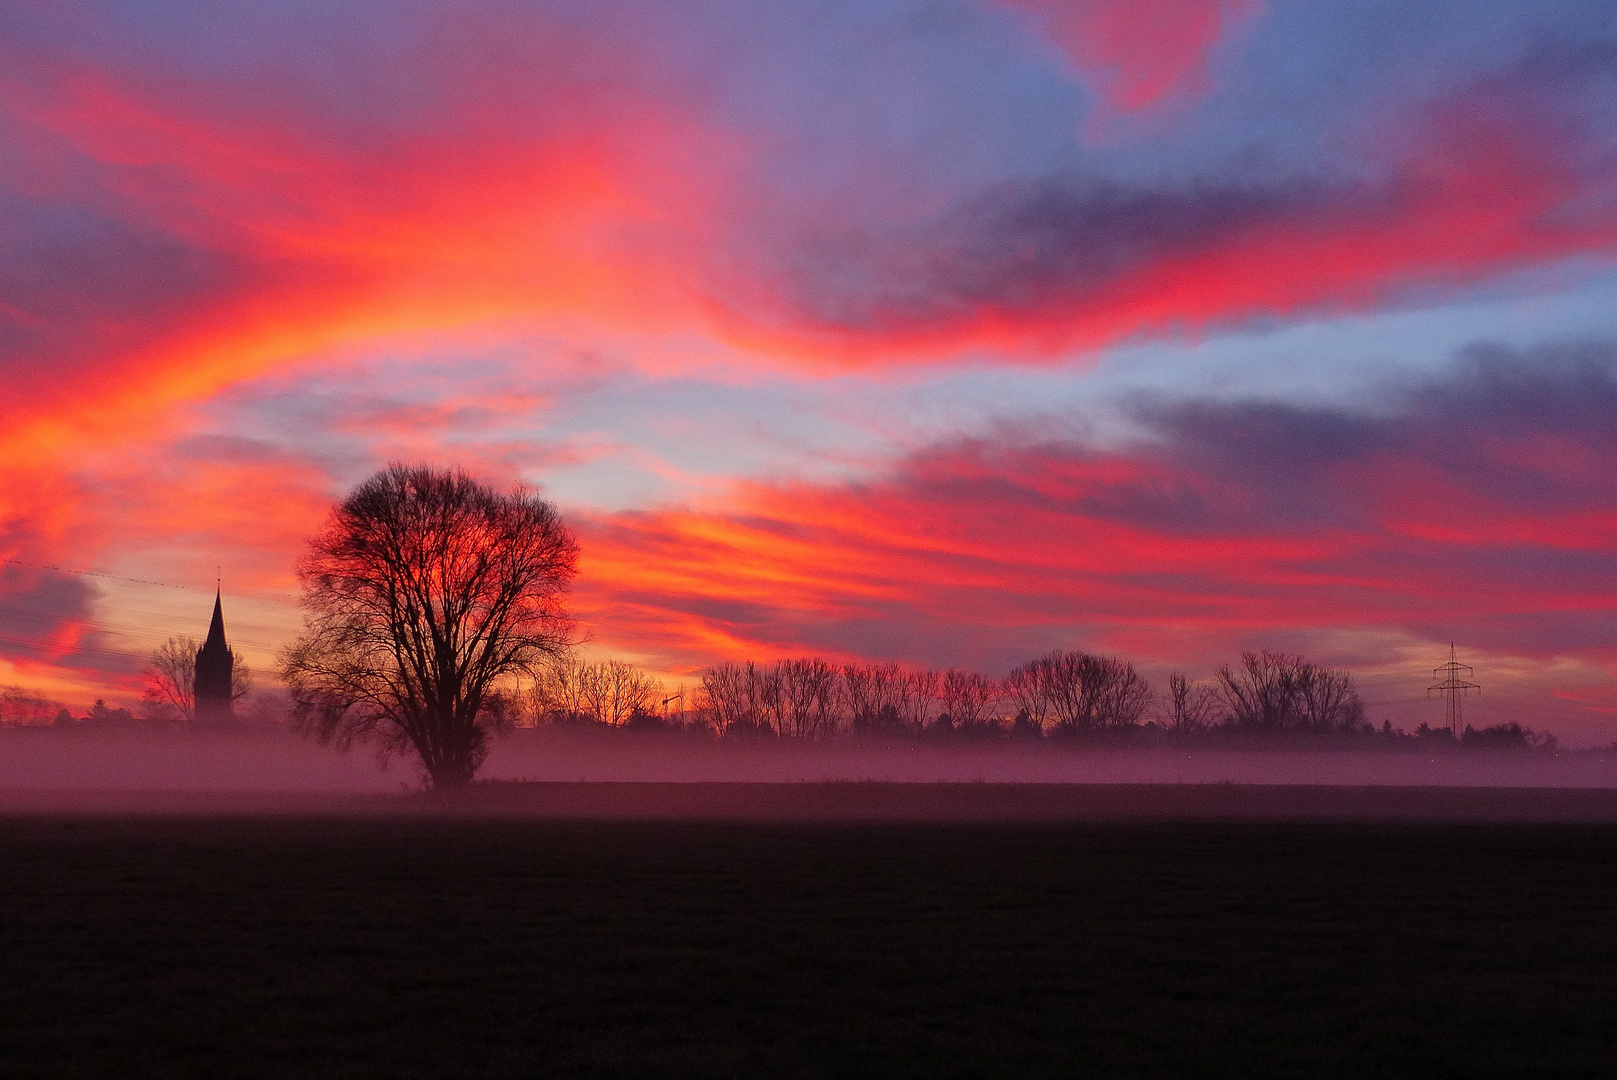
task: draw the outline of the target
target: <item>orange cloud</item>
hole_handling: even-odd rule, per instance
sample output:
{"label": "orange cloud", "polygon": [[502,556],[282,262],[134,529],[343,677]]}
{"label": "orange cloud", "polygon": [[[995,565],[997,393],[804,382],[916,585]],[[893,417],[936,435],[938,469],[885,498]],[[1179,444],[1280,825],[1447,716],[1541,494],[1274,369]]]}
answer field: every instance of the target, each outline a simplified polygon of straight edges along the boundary
{"label": "orange cloud", "polygon": [[[648,229],[670,236],[706,217],[700,175],[665,167],[688,153],[720,161],[725,153],[677,112],[648,99],[614,101],[593,123],[568,118],[565,100],[548,106],[560,120],[522,126],[493,99],[460,102],[471,113],[460,123],[360,140],[323,129],[278,89],[254,101],[250,87],[183,84],[101,70],[70,68],[0,77],[0,107],[29,132],[39,179],[22,193],[49,214],[69,198],[64,236],[48,253],[64,263],[57,293],[48,261],[37,277],[37,312],[26,296],[9,305],[17,323],[39,323],[71,288],[87,306],[78,320],[52,319],[7,358],[11,391],[1,403],[0,467],[13,477],[30,463],[73,457],[74,447],[138,432],[175,403],[194,400],[274,365],[353,343],[401,342],[450,329],[551,313],[632,324],[668,310],[683,287],[659,243],[645,242]],[[0,518],[37,518],[45,509],[10,483],[0,494]],[[121,277],[98,282],[85,277],[81,267],[127,265]]]}

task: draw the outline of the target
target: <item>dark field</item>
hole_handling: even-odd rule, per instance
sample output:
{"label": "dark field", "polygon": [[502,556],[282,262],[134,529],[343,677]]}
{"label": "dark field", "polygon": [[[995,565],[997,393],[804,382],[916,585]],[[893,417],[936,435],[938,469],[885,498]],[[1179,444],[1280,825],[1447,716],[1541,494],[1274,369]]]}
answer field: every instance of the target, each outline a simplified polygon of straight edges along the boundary
{"label": "dark field", "polygon": [[1617,1039],[1617,827],[1599,823],[1149,819],[967,822],[608,820],[432,813],[416,808],[387,814],[104,815],[15,814],[1,819],[0,1076],[1165,1076],[1611,1076]]}

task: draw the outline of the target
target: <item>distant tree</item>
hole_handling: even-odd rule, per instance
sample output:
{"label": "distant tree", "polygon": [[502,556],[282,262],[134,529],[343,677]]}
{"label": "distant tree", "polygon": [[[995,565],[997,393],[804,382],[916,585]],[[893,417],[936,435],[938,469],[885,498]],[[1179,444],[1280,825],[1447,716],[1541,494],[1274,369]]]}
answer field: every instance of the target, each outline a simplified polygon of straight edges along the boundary
{"label": "distant tree", "polygon": [[1035,740],[1044,738],[1044,727],[1042,722],[1034,717],[1025,709],[1021,709],[1015,714],[1010,727],[1010,734],[1012,738],[1020,740]]}
{"label": "distant tree", "polygon": [[824,737],[834,733],[837,726],[838,671],[824,660],[819,658],[803,658],[778,662],[775,675],[779,688],[779,709],[782,734],[802,738]]}
{"label": "distant tree", "polygon": [[1221,707],[1216,688],[1200,683],[1191,683],[1183,673],[1173,672],[1169,677],[1168,705],[1169,709],[1168,723],[1174,730],[1183,731],[1203,730],[1216,722]]}
{"label": "distant tree", "polygon": [[1013,669],[1003,681],[1004,693],[1016,710],[1016,731],[1021,735],[1044,731],[1051,714],[1051,681],[1048,666],[1038,661],[1031,661]]}
{"label": "distant tree", "polygon": [[1153,699],[1150,687],[1129,662],[1117,658],[1059,650],[1014,669],[1006,681],[1007,692],[1030,720],[1042,726],[1046,719],[1053,720],[1056,730],[1069,733],[1104,728],[1130,727],[1138,723]]}
{"label": "distant tree", "polygon": [[589,719],[585,697],[584,662],[569,649],[554,656],[536,672],[529,693],[529,709],[536,720],[552,723],[559,723]]}
{"label": "distant tree", "polygon": [[1536,733],[1517,722],[1509,722],[1477,729],[1468,725],[1461,736],[1461,743],[1469,747],[1479,747],[1495,749],[1522,749],[1539,748],[1554,749],[1558,741],[1552,733]]}
{"label": "distant tree", "polygon": [[1265,651],[1243,653],[1241,667],[1221,666],[1215,678],[1233,726],[1257,730],[1274,731],[1290,730],[1345,731],[1360,729],[1364,722],[1364,709],[1347,672],[1317,667],[1298,655]]}
{"label": "distant tree", "polygon": [[1238,669],[1222,664],[1217,673],[1217,680],[1234,726],[1260,730],[1279,730],[1299,726],[1296,721],[1296,685],[1299,671],[1305,663],[1301,656],[1266,651],[1242,653],[1242,664]]}
{"label": "distant tree", "polygon": [[629,664],[616,660],[581,665],[579,672],[584,710],[593,719],[608,726],[621,726],[637,714],[647,712],[662,695],[662,684]]}
{"label": "distant tree", "polygon": [[744,665],[741,686],[746,704],[745,712],[755,733],[780,733],[782,728],[782,686],[780,674],[776,667],[747,661]]}
{"label": "distant tree", "polygon": [[[145,714],[154,719],[182,719],[187,722],[195,721],[195,661],[200,644],[193,638],[183,635],[171,637],[153,652],[151,662],[144,672],[145,684],[144,696]],[[252,691],[252,677],[250,669],[242,657],[232,652],[231,701],[240,701]]]}
{"label": "distant tree", "polygon": [[848,664],[843,667],[842,689],[851,727],[860,732],[886,735],[907,731],[905,711],[912,693],[906,672],[896,663],[881,664]]}
{"label": "distant tree", "polygon": [[950,717],[952,729],[965,733],[979,733],[988,729],[997,729],[998,725],[991,713],[997,697],[997,688],[992,680],[978,673],[949,669],[941,674],[940,695],[944,711]]}
{"label": "distant tree", "polygon": [[283,655],[282,672],[291,693],[296,721],[324,741],[347,745],[359,740],[377,740],[385,751],[414,750],[435,787],[469,784],[486,754],[486,729],[510,716],[509,683],[521,674],[532,678],[572,644],[563,599],[575,572],[579,547],[551,505],[525,490],[500,493],[460,472],[394,464],[363,482],[336,509],[297,567],[307,627]]}
{"label": "distant tree", "polygon": [[840,686],[844,707],[848,715],[851,727],[857,730],[866,730],[873,726],[875,719],[885,705],[887,679],[879,666],[850,663],[842,668]]}
{"label": "distant tree", "polygon": [[101,727],[112,727],[127,726],[134,723],[135,718],[129,709],[108,707],[104,700],[97,698],[85,718],[85,724]]}
{"label": "distant tree", "polygon": [[1359,727],[1364,721],[1363,705],[1355,691],[1351,677],[1346,671],[1322,668],[1312,664],[1303,664],[1295,675],[1296,709],[1301,728],[1318,731],[1349,730]]}
{"label": "distant tree", "polygon": [[916,669],[905,673],[900,685],[900,714],[906,727],[915,733],[925,730],[941,705],[941,676],[939,672],[923,669]]}
{"label": "distant tree", "polygon": [[0,687],[0,724],[11,725],[41,725],[50,723],[53,717],[65,707],[61,702],[35,694],[19,686]]}
{"label": "distant tree", "polygon": [[721,736],[753,722],[744,686],[745,670],[740,664],[725,662],[711,667],[704,671],[697,692],[698,708],[707,715],[709,721]]}

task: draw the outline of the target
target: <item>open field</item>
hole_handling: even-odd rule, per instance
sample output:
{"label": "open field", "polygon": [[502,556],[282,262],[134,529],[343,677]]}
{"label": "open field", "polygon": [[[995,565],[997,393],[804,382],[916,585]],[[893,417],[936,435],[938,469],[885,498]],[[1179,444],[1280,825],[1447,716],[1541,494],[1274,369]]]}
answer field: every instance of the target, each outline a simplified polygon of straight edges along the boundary
{"label": "open field", "polygon": [[[1112,793],[1134,810],[1104,818],[1104,789],[1044,793],[1044,814],[933,822],[893,820],[906,790],[839,784],[775,795],[823,807],[864,799],[864,814],[778,814],[722,815],[671,811],[662,788],[663,812],[625,821],[581,811],[618,790],[519,789],[479,808],[418,799],[381,803],[263,805],[257,814],[170,803],[167,814],[12,812],[0,818],[0,863],[6,870],[0,938],[0,1076],[1163,1076],[1607,1076],[1617,1047],[1617,837],[1607,793],[1561,793],[1553,815],[1530,794],[1491,792],[1494,821],[1425,822],[1420,792],[1336,792],[1335,806],[1383,806],[1381,814],[1313,814],[1300,796],[1209,786],[1227,809],[1244,798],[1264,813],[1164,812],[1164,788]],[[949,790],[957,810],[1007,796],[970,785]]]}
{"label": "open field", "polygon": [[381,795],[373,792],[218,790],[73,790],[0,787],[0,814],[323,816],[771,822],[1090,823],[1113,821],[1362,821],[1366,822],[1617,824],[1617,788],[1262,784],[1187,784],[899,783],[838,781],[822,783],[491,782],[463,790]]}

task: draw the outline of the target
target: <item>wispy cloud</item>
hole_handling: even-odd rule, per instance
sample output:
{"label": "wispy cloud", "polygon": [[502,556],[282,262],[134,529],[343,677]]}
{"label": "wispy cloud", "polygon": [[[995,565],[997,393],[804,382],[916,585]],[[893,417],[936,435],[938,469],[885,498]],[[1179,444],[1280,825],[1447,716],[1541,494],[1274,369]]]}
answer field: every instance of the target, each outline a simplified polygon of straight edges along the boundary
{"label": "wispy cloud", "polygon": [[1409,633],[1433,642],[1457,636],[1479,651],[1545,659],[1569,654],[1606,671],[1617,666],[1617,594],[1609,571],[1617,546],[1617,484],[1606,465],[1617,449],[1617,349],[1591,345],[1532,355],[1478,349],[1449,380],[1396,396],[1375,413],[1267,402],[1138,404],[1137,417],[1149,437],[1122,451],[1036,433],[943,444],[905,459],[869,482],[837,485],[751,485],[727,505],[612,516],[589,523],[582,597],[606,635],[656,648],[673,663],[696,663],[711,655],[786,655],[806,650],[999,667],[1054,644],[1126,649],[1153,662],[1174,663],[1346,630]]}

